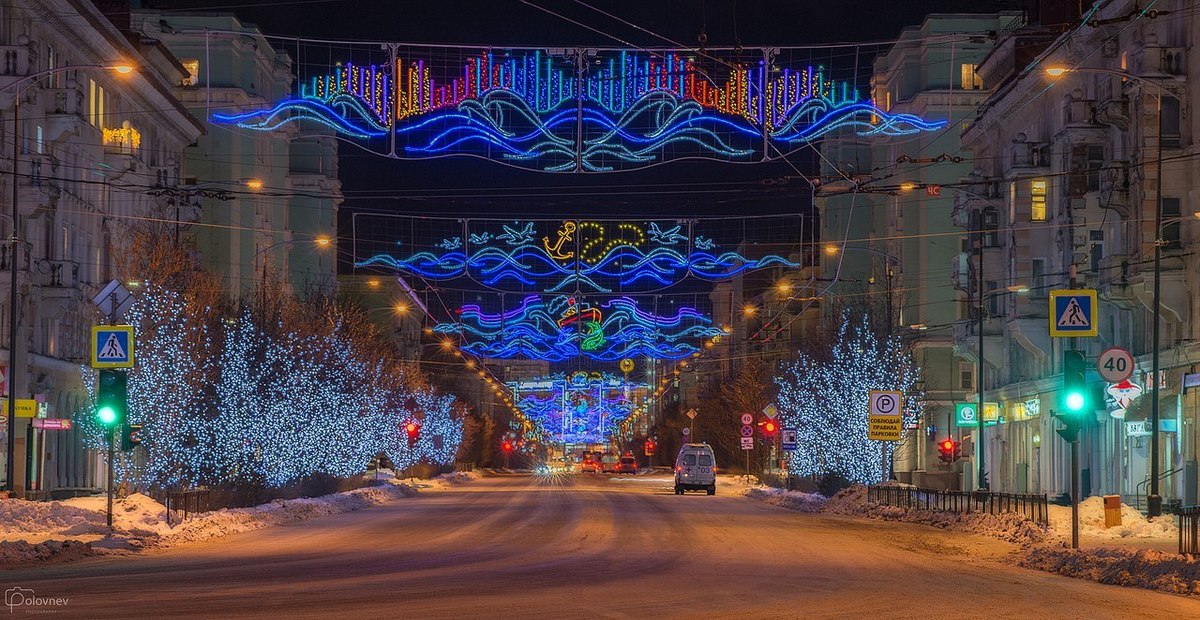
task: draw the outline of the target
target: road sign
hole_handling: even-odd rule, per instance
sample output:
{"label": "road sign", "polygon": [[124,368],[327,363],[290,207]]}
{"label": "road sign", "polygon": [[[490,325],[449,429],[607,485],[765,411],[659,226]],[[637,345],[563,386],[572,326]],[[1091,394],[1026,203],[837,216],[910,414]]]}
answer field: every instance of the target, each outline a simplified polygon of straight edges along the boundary
{"label": "road sign", "polygon": [[778,414],[778,410],[774,404],[772,403],[763,408],[762,413],[769,419],[774,419]]}
{"label": "road sign", "polygon": [[1098,335],[1097,291],[1093,289],[1081,289],[1077,290],[1056,290],[1050,291],[1049,301],[1050,309],[1049,323],[1050,335],[1054,337],[1094,337]]}
{"label": "road sign", "polygon": [[956,425],[960,427],[967,426],[978,426],[979,418],[976,403],[956,403]]}
{"label": "road sign", "polygon": [[107,284],[93,299],[93,303],[109,320],[114,321],[120,319],[131,306],[133,301],[133,296],[120,282],[114,279]]}
{"label": "road sign", "polygon": [[891,441],[898,441],[901,437],[901,415],[895,415],[887,416],[879,415],[870,415],[868,422],[868,439],[872,440]]}
{"label": "road sign", "polygon": [[754,446],[754,437],[741,437],[741,450],[752,450]]}
{"label": "road sign", "polygon": [[130,368],[134,366],[134,346],[133,327],[128,325],[106,325],[92,327],[91,350],[91,368]]}
{"label": "road sign", "polygon": [[687,426],[682,429],[682,434],[686,437],[690,435],[690,430]]}
{"label": "road sign", "polygon": [[72,427],[72,422],[70,419],[50,418],[33,418],[32,423],[33,427],[45,430],[70,430]]}
{"label": "road sign", "polygon": [[697,415],[697,411],[693,408],[694,409],[689,409],[686,413],[687,417],[694,420]]}
{"label": "road sign", "polygon": [[748,425],[744,425],[741,429],[741,437],[753,437],[754,433],[753,426]]}
{"label": "road sign", "polygon": [[871,390],[869,394],[869,415],[900,415],[902,407],[902,393],[898,391],[880,390]]}
{"label": "road sign", "polygon": [[1119,383],[1128,379],[1133,375],[1134,361],[1132,354],[1123,348],[1112,347],[1102,352],[1097,359],[1097,368],[1101,377],[1110,383]]}
{"label": "road sign", "polygon": [[752,414],[747,413],[743,413],[740,418],[742,425],[749,425],[753,424],[753,418]]}
{"label": "road sign", "polygon": [[797,437],[798,433],[797,429],[791,428],[781,429],[781,442],[783,451],[794,451],[798,449],[798,444]]}

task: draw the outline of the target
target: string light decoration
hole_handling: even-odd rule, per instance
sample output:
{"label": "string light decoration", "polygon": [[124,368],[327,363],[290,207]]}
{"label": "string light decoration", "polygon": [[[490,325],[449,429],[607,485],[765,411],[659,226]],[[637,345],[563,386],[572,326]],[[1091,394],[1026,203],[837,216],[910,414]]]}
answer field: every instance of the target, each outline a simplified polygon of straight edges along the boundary
{"label": "string light decoration", "polygon": [[462,154],[501,159],[515,165],[553,172],[599,172],[691,157],[738,161],[758,161],[846,127],[861,135],[905,135],[944,128],[946,121],[928,121],[911,114],[892,113],[860,98],[850,83],[829,79],[823,67],[807,65],[779,69],[767,61],[773,50],[762,50],[759,62],[731,64],[723,84],[714,83],[692,57],[676,52],[646,55],[623,50],[599,52],[584,59],[578,52],[549,54],[539,50],[471,53],[453,74],[435,77],[426,59],[397,56],[384,64],[340,64],[326,74],[303,81],[299,92],[264,109],[212,114],[213,122],[269,132],[299,120],[316,121],[347,137],[367,140],[393,135],[400,150],[388,155],[415,158]]}
{"label": "string light decoration", "polygon": [[[424,460],[442,464],[452,459],[461,438],[461,423],[454,414],[454,399],[411,381],[401,370],[366,360],[336,326],[328,334],[268,333],[248,313],[227,322],[218,338],[191,311],[179,294],[150,284],[137,299],[129,315],[139,347],[137,365],[129,371],[129,422],[143,425],[143,457],[116,462],[121,474],[137,483],[160,488],[193,485],[260,484],[277,487],[312,474],[347,476],[360,473],[372,457],[384,451],[402,467]],[[90,408],[75,415],[95,448],[105,445],[102,433],[94,425]],[[411,448],[402,440],[404,423],[420,419],[421,439]],[[94,386],[93,370],[84,368],[84,385]]]}
{"label": "string light decoration", "polygon": [[[632,291],[673,286],[690,277],[712,282],[726,280],[748,272],[773,267],[798,268],[800,264],[775,253],[752,259],[736,251],[717,252],[713,240],[692,235],[691,222],[686,230],[680,224],[665,230],[655,221],[646,226],[629,223],[609,225],[593,222],[566,221],[552,224],[552,229],[539,234],[533,221],[499,225],[502,232],[468,235],[482,242],[463,245],[460,237],[445,239],[434,248],[400,256],[389,253],[377,254],[355,262],[356,267],[386,267],[424,279],[439,280],[470,277],[489,287],[522,291],[534,286],[545,292],[557,292],[582,287],[601,292]],[[610,228],[613,237],[604,236]]]}
{"label": "string light decoration", "polygon": [[[919,419],[924,409],[924,392],[916,387],[921,372],[896,335],[881,341],[876,338],[865,321],[853,323],[844,317],[829,361],[819,360],[801,352],[796,360],[785,365],[776,382],[780,389],[778,400],[783,425],[797,428],[798,448],[788,462],[789,472],[798,475],[840,474],[853,482],[876,483],[882,480],[880,442],[867,439],[868,415],[868,394],[870,390],[900,390],[905,396],[902,417],[905,426]],[[884,442],[889,455],[894,449],[894,442]]]}
{"label": "string light decoration", "polygon": [[581,356],[596,360],[613,362],[630,357],[652,357],[660,359],[682,359],[695,353],[704,339],[723,336],[724,331],[712,325],[712,320],[693,308],[683,306],[673,315],[659,315],[639,309],[636,301],[628,297],[618,297],[592,305],[573,296],[546,296],[527,296],[517,308],[496,314],[484,313],[478,305],[464,305],[459,314],[459,321],[439,324],[433,328],[436,333],[461,335],[466,341],[461,347],[462,351],[486,358],[526,357],[550,361],[560,361]]}
{"label": "string light decoration", "polygon": [[643,382],[629,381],[625,378],[607,373],[578,371],[573,373],[560,373],[536,379],[508,382],[507,386],[518,408],[542,430],[542,434],[556,442],[572,444],[593,444],[606,443],[626,419],[646,402],[651,386]]}

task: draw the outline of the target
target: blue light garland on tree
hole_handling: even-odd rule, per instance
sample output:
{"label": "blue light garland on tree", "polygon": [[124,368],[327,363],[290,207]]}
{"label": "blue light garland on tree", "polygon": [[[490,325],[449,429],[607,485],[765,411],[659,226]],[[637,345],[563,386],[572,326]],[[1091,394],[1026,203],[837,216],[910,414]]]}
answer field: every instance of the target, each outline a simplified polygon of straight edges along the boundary
{"label": "blue light garland on tree", "polygon": [[[823,361],[801,352],[794,362],[786,364],[776,382],[780,388],[778,400],[784,426],[794,426],[798,432],[798,449],[788,461],[789,472],[800,475],[840,474],[853,482],[878,483],[882,478],[880,442],[867,439],[868,413],[868,393],[872,390],[900,390],[904,395],[903,421],[906,425],[918,419],[924,410],[924,393],[916,387],[921,372],[896,335],[880,340],[871,331],[866,320],[853,323],[844,316],[830,361]],[[894,449],[894,442],[886,442],[888,454]]]}

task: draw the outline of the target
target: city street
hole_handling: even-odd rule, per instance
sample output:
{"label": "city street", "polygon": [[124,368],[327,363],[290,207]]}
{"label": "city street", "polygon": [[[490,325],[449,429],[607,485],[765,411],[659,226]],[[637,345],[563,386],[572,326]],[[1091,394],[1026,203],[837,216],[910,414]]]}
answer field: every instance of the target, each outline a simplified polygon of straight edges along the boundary
{"label": "city street", "polygon": [[752,501],[723,485],[713,498],[702,494],[672,495],[666,476],[493,476],[449,490],[428,492],[380,507],[128,557],[110,557],[6,573],[5,585],[33,588],[39,596],[67,597],[68,604],[55,610],[65,617],[561,617],[982,617],[1195,617],[1200,611],[1197,601],[1148,591],[1107,586],[1014,567],[999,561],[1012,547],[993,540],[921,526],[798,513]]}

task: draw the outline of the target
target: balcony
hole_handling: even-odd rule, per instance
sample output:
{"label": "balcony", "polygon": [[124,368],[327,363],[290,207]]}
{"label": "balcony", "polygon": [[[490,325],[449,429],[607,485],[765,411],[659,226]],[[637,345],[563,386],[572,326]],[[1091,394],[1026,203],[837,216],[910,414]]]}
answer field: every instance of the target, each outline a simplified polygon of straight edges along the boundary
{"label": "balcony", "polygon": [[1124,131],[1129,130],[1131,119],[1129,101],[1122,97],[1114,97],[1103,100],[1095,106],[1094,115],[1096,122],[1116,127]]}
{"label": "balcony", "polygon": [[40,287],[54,289],[79,289],[79,264],[73,261],[61,260],[41,260],[35,266],[35,284]]}
{"label": "balcony", "polygon": [[[0,76],[18,78],[26,76],[30,73],[29,58],[29,50],[27,46],[0,46]],[[6,86],[12,80],[1,80],[0,88]]]}
{"label": "balcony", "polygon": [[70,134],[79,134],[81,129],[88,124],[86,117],[86,107],[83,93],[75,88],[60,88],[41,91],[45,101],[46,117],[46,131],[45,140],[51,142],[59,140],[64,136]]}

